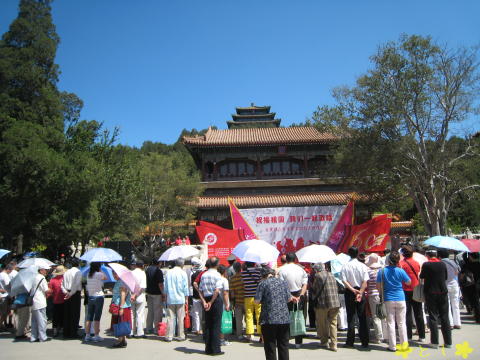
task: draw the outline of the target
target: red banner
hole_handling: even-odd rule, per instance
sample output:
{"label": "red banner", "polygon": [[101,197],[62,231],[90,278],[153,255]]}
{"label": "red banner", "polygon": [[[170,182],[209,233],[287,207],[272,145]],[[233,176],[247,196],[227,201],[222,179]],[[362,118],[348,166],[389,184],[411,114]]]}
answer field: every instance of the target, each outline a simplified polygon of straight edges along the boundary
{"label": "red banner", "polygon": [[346,253],[351,246],[354,246],[358,248],[360,252],[379,252],[384,251],[388,240],[390,231],[392,218],[389,214],[385,214],[376,217],[360,225],[353,225],[351,228],[350,234],[346,240],[341,246],[339,250]]}
{"label": "red banner", "polygon": [[202,221],[198,221],[199,225],[196,226],[197,235],[201,243],[208,245],[208,257],[215,256],[219,258],[221,263],[227,265],[227,257],[231,254],[233,249],[239,242],[243,240],[243,234],[242,230],[234,230],[226,229],[212,223]]}

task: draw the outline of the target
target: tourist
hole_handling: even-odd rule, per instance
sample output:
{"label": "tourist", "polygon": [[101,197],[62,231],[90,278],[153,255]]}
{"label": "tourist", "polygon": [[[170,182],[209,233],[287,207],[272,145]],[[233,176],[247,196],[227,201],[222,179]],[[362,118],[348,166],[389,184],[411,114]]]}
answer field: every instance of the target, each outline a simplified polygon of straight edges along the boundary
{"label": "tourist", "polygon": [[408,340],[406,324],[406,310],[405,295],[403,289],[403,284],[410,285],[411,281],[410,278],[404,270],[398,266],[400,259],[400,254],[396,251],[391,251],[388,256],[388,265],[377,273],[377,288],[384,293],[380,294],[384,299],[387,315],[387,324],[388,340],[389,344],[388,351],[397,351],[396,340],[396,326],[398,329],[399,337],[402,351],[408,349]]}
{"label": "tourist", "polygon": [[47,297],[51,291],[48,286],[45,276],[47,275],[49,268],[47,267],[40,267],[34,281],[30,295],[33,296],[33,303],[31,307],[31,333],[30,342],[43,342],[48,341],[46,330],[47,328],[47,317],[46,313],[47,303]]}
{"label": "tourist", "polygon": [[64,273],[61,289],[65,296],[64,311],[64,325],[63,338],[78,338],[78,328],[80,317],[81,300],[82,280],[82,274],[78,268],[78,259],[73,258],[68,261],[66,268],[70,268]]}
{"label": "tourist", "polygon": [[[112,303],[115,308],[112,314],[112,327],[116,324],[123,322],[130,322],[130,325],[132,320],[131,309],[131,295],[129,290],[125,283],[121,280],[115,272],[113,272],[113,276],[116,281],[112,291]],[[110,347],[115,348],[123,348],[127,347],[126,336],[118,336],[117,341]]]}
{"label": "tourist", "polygon": [[460,268],[458,264],[452,260],[449,259],[449,254],[447,250],[442,249],[438,249],[438,255],[442,262],[446,263],[447,269],[447,277],[446,284],[448,293],[449,305],[449,320],[454,329],[460,329],[461,327],[460,309],[459,305],[460,301],[460,290],[458,282],[458,275],[460,271]]}
{"label": "tourist", "polygon": [[[100,331],[100,321],[102,313],[104,301],[103,281],[107,279],[106,275],[100,270],[102,264],[98,262],[92,262],[88,273],[86,287],[88,298],[88,305],[87,316],[85,326],[86,332],[85,341],[101,342],[104,339],[99,335]],[[94,336],[91,338],[91,327],[93,321],[93,328]]]}
{"label": "tourist", "polygon": [[279,360],[289,360],[289,343],[290,317],[288,307],[289,302],[295,300],[289,290],[288,285],[284,280],[274,277],[275,271],[267,267],[261,268],[261,278],[263,279],[258,285],[255,297],[255,302],[262,305],[262,311],[260,317],[260,323],[262,327],[262,333],[264,341],[264,346],[265,358],[268,360],[277,360],[277,351]]}
{"label": "tourist", "polygon": [[163,314],[162,299],[162,295],[164,291],[164,281],[163,274],[159,266],[159,260],[153,259],[150,266],[146,270],[146,281],[147,285],[146,290],[147,305],[148,311],[146,321],[146,328],[148,333],[154,334],[157,329],[158,324],[162,321]]}
{"label": "tourist", "polygon": [[8,315],[10,311],[9,302],[9,287],[11,279],[10,280],[9,274],[12,270],[12,266],[9,266],[0,268],[0,329],[3,327],[4,323],[7,319]]}
{"label": "tourist", "polygon": [[352,247],[348,250],[348,254],[351,258],[350,261],[343,266],[341,273],[343,282],[345,286],[345,303],[347,315],[347,323],[348,327],[345,347],[354,347],[355,333],[355,314],[357,315],[359,323],[359,335],[361,342],[362,349],[367,350],[369,347],[369,333],[365,309],[366,303],[364,295],[369,280],[368,267],[357,260],[358,250],[356,247]]}
{"label": "tourist", "polygon": [[464,261],[461,272],[459,275],[459,282],[461,286],[464,299],[467,305],[473,313],[476,322],[480,324],[480,303],[479,299],[480,291],[480,263],[478,254],[465,252],[463,255]]}
{"label": "tourist", "polygon": [[369,267],[369,272],[368,270],[369,278],[367,288],[367,298],[371,316],[373,324],[373,343],[378,344],[382,341],[387,332],[385,330],[385,335],[383,330],[386,326],[385,321],[377,317],[376,311],[376,307],[380,302],[380,297],[379,292],[377,288],[377,276],[378,272],[382,267],[379,261],[379,257],[376,253],[371,253],[368,257],[365,264]]}
{"label": "tourist", "polygon": [[[217,270],[220,274],[222,277],[222,281],[223,283],[220,292],[219,296],[223,299],[224,299],[223,306],[223,311],[226,311],[231,308],[230,305],[229,288],[229,284],[228,280],[226,276],[226,270],[227,270],[226,266],[222,264],[218,266]],[[229,343],[225,338],[225,336],[222,332],[220,335],[220,339],[221,345],[222,346],[230,345],[230,341]]]}
{"label": "tourist", "polygon": [[406,323],[408,340],[412,340],[413,334],[412,327],[413,329],[412,311],[414,316],[420,343],[425,341],[425,324],[424,319],[423,304],[414,300],[413,297],[413,290],[419,283],[419,275],[421,267],[419,263],[413,258],[413,248],[409,245],[404,245],[401,250],[404,259],[400,261],[399,266],[406,272],[410,279],[411,283],[409,284],[403,284],[403,288],[405,296],[406,306]]}
{"label": "tourist", "polygon": [[61,289],[61,285],[63,280],[63,276],[66,270],[63,265],[58,265],[55,269],[52,274],[52,278],[49,282],[49,287],[51,291],[51,295],[53,303],[53,318],[52,322],[53,328],[53,336],[57,337],[63,329],[64,305],[65,297]]}
{"label": "tourist", "polygon": [[314,274],[314,280],[312,288],[313,298],[315,301],[316,325],[317,329],[317,335],[320,340],[320,347],[327,347],[332,351],[337,351],[337,318],[340,306],[337,282],[331,272],[327,271],[323,263],[318,263],[313,266]]}
{"label": "tourist", "polygon": [[227,261],[229,265],[227,269],[227,271],[226,276],[228,280],[235,274],[235,271],[233,266],[236,261],[236,259],[235,255],[232,254],[227,257]]}
{"label": "tourist", "polygon": [[448,316],[448,291],[446,285],[446,281],[448,278],[447,265],[438,259],[436,250],[428,250],[426,254],[428,261],[423,264],[421,269],[420,278],[424,280],[425,304],[429,316],[428,320],[429,324],[431,340],[431,347],[437,348],[439,344],[438,327],[438,320],[440,319],[441,328],[445,347],[450,348],[452,344],[452,340],[450,324]]}
{"label": "tourist", "polygon": [[[296,300],[295,302],[298,306],[298,311],[303,311],[306,303],[306,293],[308,281],[308,276],[304,269],[300,265],[295,264],[296,256],[294,252],[290,252],[286,254],[286,259],[287,263],[280,268],[278,272],[278,277],[287,282],[291,294]],[[295,346],[298,350],[303,341],[303,335],[295,336]],[[293,311],[293,303],[289,303],[289,310]]]}
{"label": "tourist", "polygon": [[192,333],[196,335],[200,335],[203,333],[202,328],[203,313],[204,313],[203,305],[198,291],[198,284],[194,282],[202,271],[202,263],[200,259],[196,257],[191,258],[192,268],[191,276],[192,292],[192,309],[190,314],[192,319]]}
{"label": "tourist", "polygon": [[[220,355],[225,353],[221,351],[220,343],[221,325],[222,315],[224,307],[223,304],[228,303],[228,299],[222,299],[220,295],[224,282],[221,275],[217,270],[219,264],[219,260],[216,256],[209,259],[209,269],[202,274],[199,286],[199,292],[205,312],[205,330],[204,334],[205,346],[205,354],[210,355]],[[229,306],[225,308],[229,311]]]}
{"label": "tourist", "polygon": [[173,340],[175,321],[177,326],[177,336],[174,340],[181,341],[187,340],[184,330],[185,304],[188,304],[188,300],[189,292],[187,275],[183,269],[185,261],[181,258],[179,258],[174,261],[175,266],[167,271],[165,278],[164,288],[165,290],[165,299],[167,306],[167,334],[165,341],[169,342]]}
{"label": "tourist", "polygon": [[260,278],[260,273],[259,269],[255,267],[255,263],[251,262],[245,262],[243,271],[241,273],[242,279],[244,286],[244,301],[245,311],[246,333],[246,340],[251,342],[254,331],[254,316],[255,316],[257,327],[257,332],[260,337],[261,335],[261,328],[259,319],[261,310],[261,304],[255,303],[254,298]]}
{"label": "tourist", "polygon": [[139,284],[139,293],[133,294],[131,299],[132,307],[133,323],[131,335],[133,337],[145,337],[144,331],[145,321],[145,311],[147,303],[145,292],[147,285],[146,274],[144,270],[144,263],[141,259],[134,262],[135,268],[132,272],[136,280],[137,284]]}
{"label": "tourist", "polygon": [[241,273],[241,265],[239,262],[235,262],[233,265],[235,273],[230,279],[229,285],[230,291],[230,297],[233,301],[233,308],[235,319],[235,328],[236,336],[238,340],[242,340],[244,311],[244,286]]}

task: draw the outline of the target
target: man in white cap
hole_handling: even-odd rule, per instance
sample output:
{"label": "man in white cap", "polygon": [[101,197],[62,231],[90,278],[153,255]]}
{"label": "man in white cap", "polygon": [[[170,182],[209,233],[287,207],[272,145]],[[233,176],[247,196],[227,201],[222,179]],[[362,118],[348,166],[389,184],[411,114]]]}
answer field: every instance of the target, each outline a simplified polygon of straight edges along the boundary
{"label": "man in white cap", "polygon": [[33,296],[33,303],[31,309],[31,335],[30,342],[44,342],[49,340],[46,333],[47,323],[47,317],[46,312],[47,304],[46,297],[50,294],[51,290],[49,289],[47,281],[45,277],[49,269],[49,268],[42,267],[37,271],[39,272],[36,276],[34,283],[35,284],[30,293],[30,296]]}

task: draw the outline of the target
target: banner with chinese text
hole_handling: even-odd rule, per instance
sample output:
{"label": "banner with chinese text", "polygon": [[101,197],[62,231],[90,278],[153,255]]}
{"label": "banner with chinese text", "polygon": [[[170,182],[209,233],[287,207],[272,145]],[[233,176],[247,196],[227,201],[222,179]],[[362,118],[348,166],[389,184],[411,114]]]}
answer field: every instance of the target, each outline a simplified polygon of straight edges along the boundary
{"label": "banner with chinese text", "polygon": [[260,240],[264,240],[275,246],[283,254],[292,251],[296,251],[312,243],[323,244],[327,241],[334,228],[346,207],[345,205],[334,205],[331,206],[293,207],[271,208],[241,209],[239,210],[243,218],[249,225]]}

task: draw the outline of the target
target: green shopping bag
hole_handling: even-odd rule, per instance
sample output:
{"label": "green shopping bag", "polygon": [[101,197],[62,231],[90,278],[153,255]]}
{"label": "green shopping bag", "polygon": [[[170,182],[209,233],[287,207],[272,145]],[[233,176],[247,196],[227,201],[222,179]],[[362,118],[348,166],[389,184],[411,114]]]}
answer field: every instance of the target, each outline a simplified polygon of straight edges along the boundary
{"label": "green shopping bag", "polygon": [[221,329],[221,333],[224,334],[232,334],[233,330],[232,317],[232,312],[230,311],[226,311],[224,310],[222,314]]}
{"label": "green shopping bag", "polygon": [[294,304],[293,310],[291,311],[290,312],[290,336],[294,337],[297,336],[301,335],[305,335],[306,333],[305,319],[302,311],[298,309],[298,305]]}

